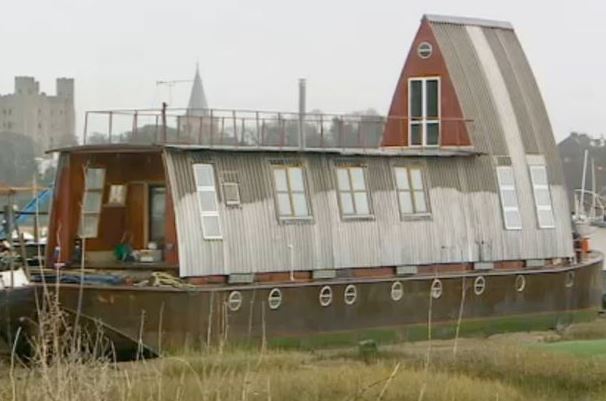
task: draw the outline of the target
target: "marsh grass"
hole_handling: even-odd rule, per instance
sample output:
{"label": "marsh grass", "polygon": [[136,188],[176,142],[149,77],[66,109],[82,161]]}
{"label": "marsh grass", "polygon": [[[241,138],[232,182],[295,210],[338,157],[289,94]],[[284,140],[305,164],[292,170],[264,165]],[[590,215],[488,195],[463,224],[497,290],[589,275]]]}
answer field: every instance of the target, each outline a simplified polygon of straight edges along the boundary
{"label": "marsh grass", "polygon": [[[119,401],[168,400],[172,401],[225,400],[418,400],[422,388],[424,400],[559,400],[606,399],[606,361],[589,359],[545,350],[535,346],[536,342],[459,339],[456,356],[452,353],[453,341],[436,340],[432,347],[432,362],[425,372],[427,343],[403,344],[381,348],[369,364],[357,349],[339,350],[322,350],[314,352],[240,349],[232,347],[195,352],[139,362],[115,363],[109,359],[87,358],[56,358],[49,362],[15,368],[13,381],[4,373],[0,379],[0,400],[114,400]],[[10,366],[4,361],[3,372]]]}

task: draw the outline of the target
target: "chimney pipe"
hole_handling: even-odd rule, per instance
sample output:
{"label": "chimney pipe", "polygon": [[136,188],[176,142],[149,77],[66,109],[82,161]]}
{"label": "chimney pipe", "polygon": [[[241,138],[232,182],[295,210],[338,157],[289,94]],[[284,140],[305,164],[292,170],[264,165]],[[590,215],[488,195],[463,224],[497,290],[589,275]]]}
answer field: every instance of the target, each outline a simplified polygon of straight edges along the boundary
{"label": "chimney pipe", "polygon": [[306,141],[304,129],[304,122],[306,111],[306,79],[302,78],[299,81],[299,97],[298,101],[299,105],[299,145],[301,150],[304,150],[306,145]]}

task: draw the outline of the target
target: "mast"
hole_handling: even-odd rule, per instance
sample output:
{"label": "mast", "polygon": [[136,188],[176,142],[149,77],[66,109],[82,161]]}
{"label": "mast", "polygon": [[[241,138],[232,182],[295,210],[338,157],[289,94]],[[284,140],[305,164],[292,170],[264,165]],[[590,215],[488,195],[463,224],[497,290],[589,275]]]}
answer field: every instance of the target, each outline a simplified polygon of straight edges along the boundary
{"label": "mast", "polygon": [[582,177],[581,193],[580,200],[580,206],[582,209],[584,214],[584,202],[585,188],[587,164],[588,154],[588,150],[586,149],[584,153],[584,159]]}

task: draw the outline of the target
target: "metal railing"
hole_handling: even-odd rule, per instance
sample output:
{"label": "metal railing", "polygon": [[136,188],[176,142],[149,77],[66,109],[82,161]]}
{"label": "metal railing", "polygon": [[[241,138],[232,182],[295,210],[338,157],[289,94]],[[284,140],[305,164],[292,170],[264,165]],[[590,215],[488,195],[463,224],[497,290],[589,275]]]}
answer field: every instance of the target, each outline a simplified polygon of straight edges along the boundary
{"label": "metal railing", "polygon": [[[289,149],[372,148],[378,148],[386,137],[397,141],[408,136],[409,119],[405,117],[385,117],[377,115],[347,115],[316,113],[277,112],[248,110],[204,109],[197,110],[185,109],[165,109],[154,109],[93,111],[86,112],[83,138],[85,144],[124,143],[139,144],[184,144],[223,147],[268,147]],[[473,120],[457,118],[453,119],[443,118],[439,120],[441,135],[448,133],[448,138],[456,138],[450,146],[461,146],[473,128]]]}

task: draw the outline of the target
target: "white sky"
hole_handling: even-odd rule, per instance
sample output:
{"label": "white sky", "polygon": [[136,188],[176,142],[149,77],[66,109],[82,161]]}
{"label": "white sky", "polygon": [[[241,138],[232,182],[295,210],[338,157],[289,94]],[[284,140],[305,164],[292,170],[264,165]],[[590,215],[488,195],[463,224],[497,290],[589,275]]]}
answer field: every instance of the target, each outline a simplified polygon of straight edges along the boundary
{"label": "white sky", "polygon": [[[506,1],[468,0],[323,0],[290,1],[286,0],[218,0],[212,1],[158,0],[0,0],[3,7],[0,19],[0,93],[12,92],[14,75],[33,75],[39,80],[43,91],[54,93],[54,77],[67,76],[76,78],[76,108],[80,128],[83,111],[93,109],[157,107],[168,98],[168,88],[155,86],[156,80],[192,79],[198,60],[210,107],[294,111],[297,107],[297,78],[308,78],[308,110],[320,109],[326,112],[348,112],[370,108],[386,113],[408,49],[424,13],[447,14],[505,20],[513,23],[539,82],[558,140],[572,130],[598,135],[605,133],[606,105],[606,54],[603,44],[606,37],[606,4],[599,0],[555,1],[510,0]],[[174,107],[186,106],[190,83],[173,88],[172,97]]]}

